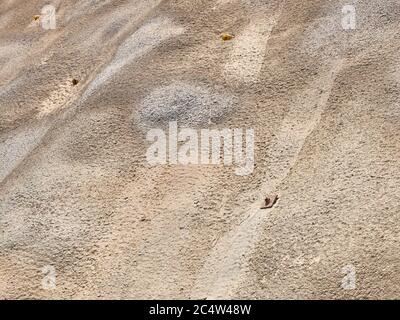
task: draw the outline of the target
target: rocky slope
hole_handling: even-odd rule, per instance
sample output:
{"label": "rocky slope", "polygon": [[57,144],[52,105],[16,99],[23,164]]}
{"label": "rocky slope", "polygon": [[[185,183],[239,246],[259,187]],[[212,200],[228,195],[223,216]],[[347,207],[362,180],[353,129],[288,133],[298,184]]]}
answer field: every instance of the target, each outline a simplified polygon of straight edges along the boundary
{"label": "rocky slope", "polygon": [[[301,0],[103,0],[3,0],[0,4],[0,299],[27,298],[51,299],[210,298],[294,299],[299,298],[393,299],[400,297],[399,219],[400,215],[400,3],[396,0],[355,1]],[[148,165],[146,132],[176,119],[180,127],[254,129],[255,167],[253,174],[239,177],[231,166],[219,165]],[[42,26],[41,8],[48,3],[55,7],[57,28],[46,30]],[[342,23],[344,5],[355,5],[356,29],[344,30]],[[279,200],[271,210],[259,209],[265,194],[279,194]],[[45,287],[49,266],[55,277],[55,286]],[[227,42],[221,39],[222,32],[235,36]],[[344,286],[350,275],[354,281],[350,287]]]}

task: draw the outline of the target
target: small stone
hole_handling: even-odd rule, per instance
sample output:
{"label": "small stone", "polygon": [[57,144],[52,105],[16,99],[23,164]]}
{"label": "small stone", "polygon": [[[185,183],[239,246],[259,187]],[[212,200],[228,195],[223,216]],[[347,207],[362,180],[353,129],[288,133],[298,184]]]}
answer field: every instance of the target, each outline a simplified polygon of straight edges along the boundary
{"label": "small stone", "polygon": [[233,39],[235,37],[232,35],[227,33],[223,33],[222,35],[221,33],[221,37],[223,41],[228,41]]}
{"label": "small stone", "polygon": [[263,206],[262,205],[261,209],[269,209],[273,207],[279,198],[278,195],[270,195],[265,198]]}

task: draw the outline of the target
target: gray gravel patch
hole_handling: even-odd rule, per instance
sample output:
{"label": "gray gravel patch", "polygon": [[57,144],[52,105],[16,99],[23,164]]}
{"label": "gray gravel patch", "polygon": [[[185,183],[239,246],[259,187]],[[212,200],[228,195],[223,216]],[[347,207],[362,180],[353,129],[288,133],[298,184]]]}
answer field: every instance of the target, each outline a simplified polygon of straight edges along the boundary
{"label": "gray gravel patch", "polygon": [[217,123],[229,113],[231,112],[235,104],[235,98],[229,94],[212,92],[211,89],[201,85],[194,85],[178,82],[167,86],[156,89],[143,100],[135,118],[136,118],[139,126],[143,129],[148,129],[156,127],[166,127],[170,121],[177,121],[180,126],[184,125],[194,127],[209,125],[213,123]]}

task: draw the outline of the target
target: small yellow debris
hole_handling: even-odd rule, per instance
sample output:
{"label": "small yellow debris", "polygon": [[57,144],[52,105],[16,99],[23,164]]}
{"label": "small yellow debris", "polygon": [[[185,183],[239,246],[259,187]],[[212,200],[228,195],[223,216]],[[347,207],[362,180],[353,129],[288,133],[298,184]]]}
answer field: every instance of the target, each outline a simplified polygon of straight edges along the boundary
{"label": "small yellow debris", "polygon": [[228,41],[234,38],[234,36],[230,34],[226,33],[222,33],[224,34],[221,34],[221,37],[223,41]]}
{"label": "small yellow debris", "polygon": [[34,21],[38,21],[40,19],[40,15],[34,15],[33,18]]}

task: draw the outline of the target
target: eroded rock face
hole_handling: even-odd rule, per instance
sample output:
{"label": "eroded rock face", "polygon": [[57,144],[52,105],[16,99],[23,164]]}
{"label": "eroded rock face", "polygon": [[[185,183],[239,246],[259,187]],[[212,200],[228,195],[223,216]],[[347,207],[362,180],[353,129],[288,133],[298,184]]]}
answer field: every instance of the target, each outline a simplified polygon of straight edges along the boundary
{"label": "eroded rock face", "polygon": [[[400,183],[399,102],[400,61],[398,56],[400,11],[397,0],[366,1],[355,5],[356,29],[343,29],[342,20],[346,11],[336,2],[326,0],[308,1],[186,1],[132,0],[104,1],[53,1],[57,22],[54,28],[41,28],[43,0],[11,0],[0,3],[0,299],[25,298],[164,298],[278,298],[396,298],[400,297],[399,214]],[[226,165],[170,165],[150,166],[146,159],[148,130],[167,127],[170,121],[177,121],[180,128],[207,129],[254,129],[256,167],[250,176],[237,176]],[[259,210],[266,196],[276,194],[280,200],[269,210]],[[222,34],[235,35],[228,42],[220,38]]]}

